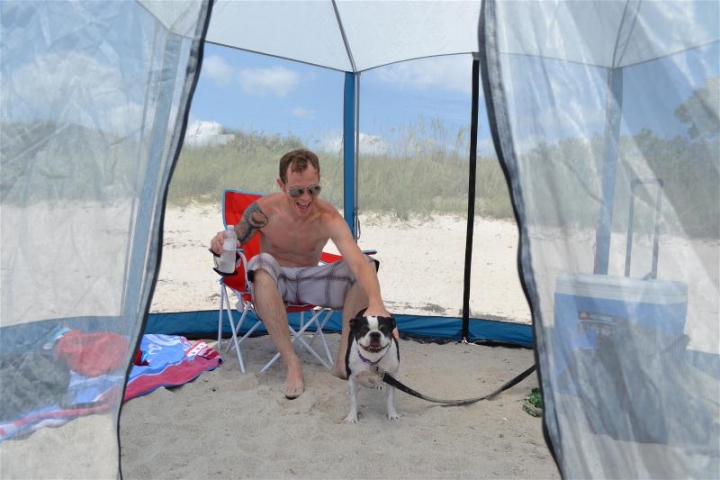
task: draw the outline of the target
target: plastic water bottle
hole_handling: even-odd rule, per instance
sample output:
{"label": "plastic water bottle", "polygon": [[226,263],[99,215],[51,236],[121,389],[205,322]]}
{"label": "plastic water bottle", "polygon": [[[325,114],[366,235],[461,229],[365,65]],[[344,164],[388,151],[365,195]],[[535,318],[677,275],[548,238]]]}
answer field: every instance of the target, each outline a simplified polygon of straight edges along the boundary
{"label": "plastic water bottle", "polygon": [[223,251],[221,254],[218,264],[218,270],[223,273],[231,274],[235,272],[236,264],[236,257],[237,239],[234,227],[234,225],[227,225],[224,235]]}

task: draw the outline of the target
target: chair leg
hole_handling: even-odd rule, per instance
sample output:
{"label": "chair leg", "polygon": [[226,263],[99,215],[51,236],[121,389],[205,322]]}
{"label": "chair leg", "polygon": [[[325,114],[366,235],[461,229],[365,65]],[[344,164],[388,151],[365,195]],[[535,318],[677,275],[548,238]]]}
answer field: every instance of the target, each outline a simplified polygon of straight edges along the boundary
{"label": "chair leg", "polygon": [[[290,331],[292,337],[291,342],[295,344],[296,340],[326,368],[330,371],[333,360],[323,333],[322,329],[332,313],[331,309],[326,312],[324,309],[316,311],[310,319],[306,323],[304,320],[304,312],[300,312],[300,327],[297,331],[289,325]],[[318,352],[311,346],[317,336],[319,336],[324,347],[325,352],[327,356],[327,361],[321,357]],[[303,337],[309,327],[315,323],[316,329],[311,338],[309,343]],[[263,372],[270,368],[280,357],[279,351],[260,371]],[[325,315],[320,322],[320,318],[323,314]]]}
{"label": "chair leg", "polygon": [[[242,316],[236,327],[236,335],[240,335],[240,332],[248,313],[249,313],[251,309],[247,304],[244,308]],[[258,320],[238,341],[239,344],[243,342],[246,339],[259,328],[262,323]]]}
{"label": "chair leg", "polygon": [[[320,319],[324,312],[324,308],[313,312],[312,318],[305,323],[301,323],[301,328],[296,332],[296,337],[305,348],[325,367],[330,370],[332,362],[332,358],[327,348],[326,341],[322,332],[324,324]],[[319,335],[326,348],[329,361],[325,361],[311,345]],[[314,324],[315,326],[315,330],[309,342],[308,342],[301,336],[306,333],[308,328]]]}
{"label": "chair leg", "polygon": [[293,338],[298,339],[301,344],[305,347],[307,351],[313,355],[321,364],[329,370],[331,369],[330,364],[319,355],[315,349],[310,346],[304,338],[302,338],[302,333],[298,332],[297,336]]}
{"label": "chair leg", "polygon": [[[305,329],[301,323],[301,326],[303,331],[310,326],[309,324],[315,324],[316,328],[307,344],[311,347],[315,341],[315,339],[319,337],[326,356],[330,365],[333,363],[333,358],[328,345],[324,332],[324,327],[329,320],[333,312],[332,309],[324,308],[316,310]],[[324,365],[326,363],[321,361]]]}
{"label": "chair leg", "polygon": [[280,353],[278,352],[260,371],[261,373],[267,371],[280,357]]}
{"label": "chair leg", "polygon": [[[231,334],[238,360],[241,372],[245,374],[245,368],[240,347],[238,342],[236,329],[234,319],[232,313],[232,308],[226,288],[221,285],[221,303],[218,334],[219,342],[222,334],[222,314],[224,309],[231,328]],[[228,351],[230,345],[229,341],[225,351]],[[245,311],[241,317],[241,321],[244,319]]]}
{"label": "chair leg", "polygon": [[221,350],[222,344],[222,338],[223,316],[224,306],[223,293],[224,287],[220,284],[220,301],[218,311],[218,333],[217,346],[218,350]]}
{"label": "chair leg", "polygon": [[[331,369],[331,367],[301,336],[302,332],[291,329],[292,340],[290,341],[294,344],[297,339],[320,363],[328,369]],[[280,358],[281,354],[278,352],[261,370],[261,372],[265,372],[267,370]]]}
{"label": "chair leg", "polygon": [[321,322],[320,323],[319,327],[316,331],[314,336],[316,335],[320,337],[323,347],[329,363],[332,365],[333,361],[333,357],[331,353],[324,334],[324,328],[326,324],[329,320],[333,312],[331,309],[327,309]]}

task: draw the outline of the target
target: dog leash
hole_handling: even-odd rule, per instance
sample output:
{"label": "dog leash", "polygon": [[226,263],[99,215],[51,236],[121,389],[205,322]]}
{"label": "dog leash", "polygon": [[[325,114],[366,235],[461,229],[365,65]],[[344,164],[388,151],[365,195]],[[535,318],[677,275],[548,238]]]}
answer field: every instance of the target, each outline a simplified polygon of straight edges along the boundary
{"label": "dog leash", "polygon": [[485,396],[460,400],[449,400],[439,399],[422,394],[405,385],[388,373],[383,371],[379,372],[382,381],[408,394],[431,402],[443,404],[442,406],[458,406],[467,405],[481,401],[491,399],[506,390],[512,387],[520,382],[530,375],[536,368],[535,363],[532,366],[511,380],[507,382],[495,391]]}

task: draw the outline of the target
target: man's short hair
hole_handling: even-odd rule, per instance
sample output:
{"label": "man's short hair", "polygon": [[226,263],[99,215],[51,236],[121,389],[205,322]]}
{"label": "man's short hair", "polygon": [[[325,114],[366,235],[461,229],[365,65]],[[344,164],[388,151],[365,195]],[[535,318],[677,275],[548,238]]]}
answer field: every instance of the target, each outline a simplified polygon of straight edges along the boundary
{"label": "man's short hair", "polygon": [[320,169],[319,160],[316,154],[309,150],[305,149],[297,149],[289,152],[281,157],[279,167],[279,177],[283,183],[287,183],[287,177],[288,167],[293,172],[299,173],[304,172],[310,164],[318,172],[318,179],[320,176]]}

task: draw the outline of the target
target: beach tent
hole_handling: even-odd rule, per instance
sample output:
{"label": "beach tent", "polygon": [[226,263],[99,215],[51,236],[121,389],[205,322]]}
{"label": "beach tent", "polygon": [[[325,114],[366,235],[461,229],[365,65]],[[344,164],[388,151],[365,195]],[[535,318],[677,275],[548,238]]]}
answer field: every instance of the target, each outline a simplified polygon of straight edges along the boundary
{"label": "beach tent", "polygon": [[[66,328],[83,332],[88,343],[130,339],[114,360],[127,366],[146,325],[161,256],[163,212],[168,183],[182,143],[194,86],[201,68],[204,41],[337,70],[345,75],[345,214],[352,229],[356,226],[357,110],[362,71],[426,56],[466,54],[474,64],[472,121],[477,120],[481,84],[497,154],[506,174],[521,236],[518,270],[533,313],[532,333],[545,405],[543,423],[548,444],[564,477],[716,477],[720,467],[720,394],[719,165],[720,9],[717,1],[372,2],[326,1],[269,2],[137,1],[118,2],[64,1],[7,1],[0,3],[0,223],[1,227],[0,384],[4,416],[36,399],[67,400],[72,381],[44,354],[68,339]],[[79,429],[47,428],[0,443],[0,476],[110,478],[119,472],[118,418],[125,375],[102,375],[104,397],[62,405]],[[446,338],[511,341],[515,334],[469,315],[466,304],[461,318],[414,318],[403,324],[405,333],[426,324],[446,325]],[[468,197],[473,200],[475,142],[470,142]],[[86,451],[87,463],[66,466],[67,451]],[[468,201],[468,236],[472,236],[472,201]]]}

